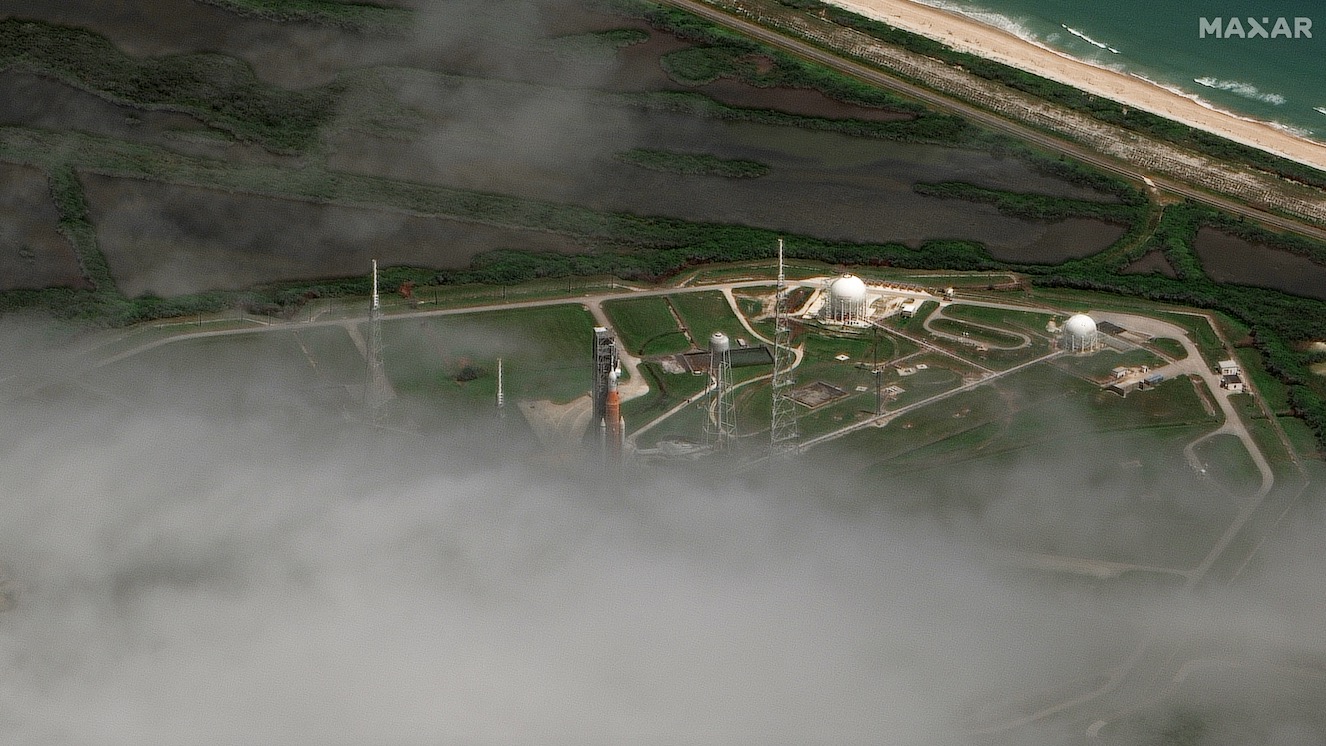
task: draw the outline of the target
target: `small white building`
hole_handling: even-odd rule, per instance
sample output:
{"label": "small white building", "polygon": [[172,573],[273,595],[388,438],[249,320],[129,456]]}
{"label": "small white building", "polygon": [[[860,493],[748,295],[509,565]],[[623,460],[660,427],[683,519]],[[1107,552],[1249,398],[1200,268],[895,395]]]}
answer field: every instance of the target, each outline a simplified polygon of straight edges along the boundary
{"label": "small white building", "polygon": [[1220,387],[1234,393],[1245,393],[1245,385],[1241,378],[1237,373],[1232,375],[1222,375]]}
{"label": "small white building", "polygon": [[1220,361],[1218,364],[1222,378],[1229,376],[1238,376],[1240,373],[1240,368],[1238,364],[1234,359]]}
{"label": "small white building", "polygon": [[900,305],[899,312],[902,318],[907,319],[914,317],[923,303],[922,299],[910,298]]}

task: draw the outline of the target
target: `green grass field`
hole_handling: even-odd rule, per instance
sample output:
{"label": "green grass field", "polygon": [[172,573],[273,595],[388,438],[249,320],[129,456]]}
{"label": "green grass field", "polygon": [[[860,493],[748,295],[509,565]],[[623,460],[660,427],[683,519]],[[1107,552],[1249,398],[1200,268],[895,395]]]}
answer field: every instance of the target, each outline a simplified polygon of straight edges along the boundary
{"label": "green grass field", "polygon": [[742,326],[724,297],[719,291],[703,291],[672,295],[668,298],[690,332],[691,337],[699,346],[706,346],[710,335],[716,331],[721,331],[732,340],[732,345],[736,346],[738,340],[744,338],[751,345],[758,344]]}
{"label": "green grass field", "polygon": [[[565,402],[585,394],[589,388],[593,317],[576,303],[532,309],[519,309],[452,316],[384,321],[384,362],[389,377],[398,394],[429,402],[429,406],[488,407],[495,399],[497,358],[503,358],[506,395],[513,401],[523,398]],[[477,375],[467,381],[466,368]]]}
{"label": "green grass field", "polygon": [[1072,354],[1060,356],[1054,360],[1053,365],[1074,375],[1085,378],[1103,381],[1109,378],[1114,367],[1136,367],[1144,365],[1153,368],[1164,364],[1163,360],[1148,350],[1134,349],[1121,352],[1107,348],[1088,354]]}
{"label": "green grass field", "polygon": [[[1181,453],[1184,445],[1218,424],[1206,416],[1189,385],[1174,383],[1158,397],[1103,398],[1096,388],[1050,367],[1037,366],[995,383],[950,397],[902,417],[881,429],[865,428],[827,447],[837,462],[880,499],[897,508],[950,520],[985,514],[984,525],[997,541],[1026,550],[1056,552],[1121,561],[1151,561],[1162,565],[1185,566],[1212,542],[1237,508],[1237,501],[1202,489],[1201,477],[1188,468]],[[1117,533],[1098,536],[1089,532],[1056,537],[1046,524],[1066,529],[1082,524],[1082,515],[1116,522]],[[903,474],[913,488],[905,493],[892,494],[886,485]],[[1116,491],[1093,494],[1104,483]],[[1164,537],[1170,533],[1184,535],[1183,542]]]}
{"label": "green grass field", "polygon": [[[1048,354],[1051,350],[1050,340],[1040,336],[1030,336],[1030,345],[1015,349],[1003,349],[996,347],[987,347],[983,350],[971,339],[978,333],[995,335],[959,322],[946,322],[942,318],[934,321],[938,328],[951,334],[961,334],[964,330],[973,336],[963,341],[937,336],[926,331],[916,319],[904,322],[894,322],[901,331],[914,335],[941,349],[946,350],[959,358],[992,370],[1004,370]],[[1001,341],[1012,344],[1013,336],[1004,339],[1000,334]],[[1021,338],[1016,338],[1016,343],[1021,344]]]}
{"label": "green grass field", "polygon": [[704,389],[708,381],[707,377],[688,373],[672,374],[664,372],[656,363],[645,363],[640,368],[651,386],[648,394],[628,401],[622,404],[622,415],[626,420],[628,432],[634,431],[678,404],[690,396]]}
{"label": "green grass field", "polygon": [[850,356],[847,366],[862,363],[872,364],[876,359],[882,364],[897,356],[900,346],[904,343],[908,344],[908,350],[913,351],[915,346],[909,342],[884,333],[876,335],[867,332],[862,334],[853,334],[825,333],[810,335],[804,338],[805,350],[805,359],[803,365],[820,363],[830,361],[841,365],[834,358],[841,353]]}
{"label": "green grass field", "polygon": [[1239,362],[1246,378],[1250,379],[1259,394],[1274,413],[1280,414],[1287,413],[1290,409],[1286,387],[1277,379],[1266,371],[1261,354],[1251,348],[1236,348],[1235,359]]}
{"label": "green grass field", "polygon": [[1029,311],[1020,311],[971,305],[956,302],[944,308],[944,315],[954,319],[963,320],[1047,336],[1046,325],[1053,318],[1053,314]]}
{"label": "green grass field", "polygon": [[1195,448],[1195,454],[1206,470],[1205,476],[1236,495],[1244,496],[1253,494],[1261,484],[1261,474],[1240,439],[1234,435],[1218,434],[1204,441]]}
{"label": "green grass field", "polygon": [[1198,315],[1178,313],[1163,313],[1156,316],[1181,327],[1188,331],[1189,339],[1194,342],[1203,358],[1212,370],[1218,369],[1218,361],[1229,358],[1228,353],[1208,321],[1203,317]]}
{"label": "green grass field", "polygon": [[935,330],[954,335],[996,347],[1013,348],[1023,344],[1024,340],[1017,336],[992,329],[947,318],[937,318],[930,321],[930,327]]}
{"label": "green grass field", "polygon": [[603,308],[610,320],[621,344],[630,352],[637,355],[650,354],[656,355],[684,351],[689,348],[665,297],[648,297],[604,302]]}
{"label": "green grass field", "polygon": [[1155,338],[1149,343],[1151,347],[1166,355],[1170,356],[1175,360],[1182,360],[1187,358],[1187,349],[1177,340],[1169,338]]}
{"label": "green grass field", "polygon": [[[343,327],[318,328],[242,334],[234,336],[182,340],[164,345],[84,375],[81,380],[92,391],[115,401],[136,401],[145,405],[166,404],[220,419],[267,411],[274,398],[290,417],[300,420],[348,411],[357,412],[363,389],[365,364]],[[218,371],[201,386],[196,381],[197,371]]]}
{"label": "green grass field", "polygon": [[1300,419],[1293,417],[1278,417],[1277,420],[1281,425],[1294,448],[1301,454],[1310,458],[1317,454],[1320,459],[1321,449],[1311,429]]}

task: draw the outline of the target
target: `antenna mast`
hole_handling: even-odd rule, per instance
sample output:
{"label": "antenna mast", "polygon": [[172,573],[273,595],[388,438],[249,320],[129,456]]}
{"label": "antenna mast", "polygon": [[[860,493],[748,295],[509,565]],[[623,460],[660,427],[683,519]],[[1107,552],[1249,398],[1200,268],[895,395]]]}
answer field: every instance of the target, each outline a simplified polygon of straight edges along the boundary
{"label": "antenna mast", "polygon": [[778,241],[778,267],[774,306],[775,316],[774,355],[773,372],[771,378],[772,406],[771,417],[771,453],[775,456],[787,455],[797,450],[799,436],[795,406],[790,394],[795,381],[792,371],[795,364],[795,356],[790,347],[791,327],[787,318],[785,269],[784,264],[784,243],[781,237]]}
{"label": "antenna mast", "polygon": [[366,383],[365,404],[369,421],[375,426],[381,426],[386,418],[386,404],[391,397],[390,385],[384,371],[383,356],[383,340],[381,330],[381,308],[378,284],[378,273],[377,262],[374,258],[372,262],[372,292],[369,319],[369,335],[367,355],[368,361],[368,379]]}

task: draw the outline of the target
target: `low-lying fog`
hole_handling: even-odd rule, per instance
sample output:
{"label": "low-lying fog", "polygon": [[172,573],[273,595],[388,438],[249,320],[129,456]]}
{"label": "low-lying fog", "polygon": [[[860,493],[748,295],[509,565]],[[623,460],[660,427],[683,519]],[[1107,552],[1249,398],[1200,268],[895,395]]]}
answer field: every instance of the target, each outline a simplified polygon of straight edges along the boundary
{"label": "low-lying fog", "polygon": [[[500,444],[486,425],[458,415],[456,431],[421,435],[371,432],[255,363],[245,370],[176,369],[176,384],[128,394],[64,384],[15,398],[9,378],[0,439],[0,563],[18,590],[16,606],[0,615],[0,741],[43,744],[832,743],[946,744],[1000,742],[970,729],[1015,719],[1026,702],[1051,703],[1089,689],[1130,653],[1144,629],[1186,640],[1267,633],[1275,650],[1322,651],[1320,559],[1300,550],[1311,532],[1268,553],[1278,581],[1209,601],[1176,603],[1171,592],[1105,589],[995,567],[979,542],[959,539],[939,521],[891,513],[888,484],[869,494],[831,468],[832,446],[803,461],[810,476],[745,478],[698,476],[698,469],[637,473],[606,487],[596,471],[553,463],[536,447]],[[6,325],[4,378],[32,364],[53,382],[70,368],[33,349],[41,338]],[[1018,743],[1061,743],[1064,732],[1032,726],[1014,731]],[[1264,743],[1321,743],[1320,723],[1307,716],[1290,722],[1304,738]],[[1169,705],[1135,742],[1157,743]],[[80,379],[96,388],[98,372]]]}

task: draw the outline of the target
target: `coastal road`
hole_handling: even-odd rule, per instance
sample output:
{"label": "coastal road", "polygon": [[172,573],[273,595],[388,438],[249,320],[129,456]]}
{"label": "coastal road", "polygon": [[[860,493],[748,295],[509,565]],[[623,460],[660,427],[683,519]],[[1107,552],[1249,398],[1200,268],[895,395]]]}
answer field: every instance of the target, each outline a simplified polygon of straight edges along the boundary
{"label": "coastal road", "polygon": [[1154,172],[1038,129],[945,94],[900,79],[881,69],[860,63],[797,38],[733,15],[699,0],[660,0],[666,4],[678,7],[769,45],[858,79],[921,101],[939,110],[960,115],[985,126],[1030,142],[1042,148],[1084,161],[1104,170],[1140,182],[1148,179],[1159,189],[1216,207],[1230,213],[1243,216],[1269,226],[1326,241],[1326,228],[1256,208],[1236,199],[1209,191],[1206,187],[1159,175]]}

